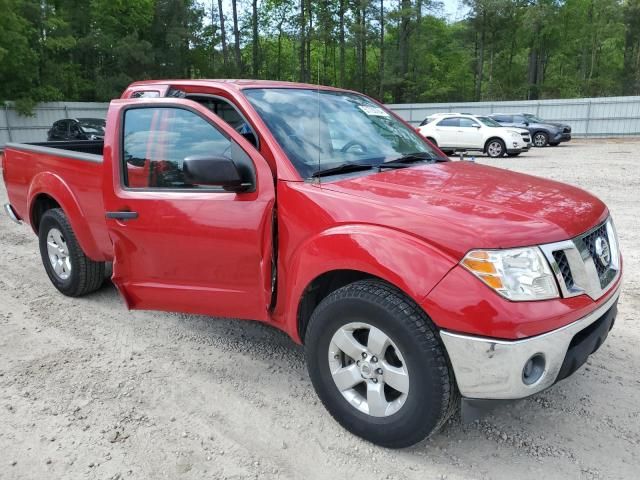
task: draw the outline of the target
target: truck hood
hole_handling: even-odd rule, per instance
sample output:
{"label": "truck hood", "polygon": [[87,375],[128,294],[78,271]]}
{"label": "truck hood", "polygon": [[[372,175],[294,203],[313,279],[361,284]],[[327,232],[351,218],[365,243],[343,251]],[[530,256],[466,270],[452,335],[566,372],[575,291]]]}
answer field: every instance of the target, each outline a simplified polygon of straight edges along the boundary
{"label": "truck hood", "polygon": [[554,181],[469,162],[446,162],[437,164],[426,164],[322,184],[322,188],[353,197],[368,205],[365,221],[404,231],[422,238],[459,259],[468,251],[475,248],[503,248],[543,244],[572,238],[592,228],[608,216],[608,209],[599,199],[580,189]]}

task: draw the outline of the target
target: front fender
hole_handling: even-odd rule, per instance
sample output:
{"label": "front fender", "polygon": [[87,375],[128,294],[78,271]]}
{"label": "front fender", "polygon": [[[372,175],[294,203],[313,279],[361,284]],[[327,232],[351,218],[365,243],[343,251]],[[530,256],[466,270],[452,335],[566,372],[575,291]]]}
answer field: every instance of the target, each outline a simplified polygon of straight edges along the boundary
{"label": "front fender", "polygon": [[99,249],[95,240],[91,232],[83,210],[72,191],[66,184],[62,178],[55,174],[50,172],[41,172],[34,177],[30,185],[27,198],[27,206],[29,214],[29,222],[34,232],[37,232],[37,226],[33,225],[32,218],[36,198],[40,195],[44,194],[52,198],[58,203],[65,213],[71,225],[80,246],[85,254],[90,258],[96,260],[101,260],[103,256]]}
{"label": "front fender", "polygon": [[349,270],[362,272],[382,279],[397,287],[419,303],[456,264],[456,260],[436,249],[419,238],[400,231],[379,226],[363,224],[353,224],[333,227],[307,240],[285,261],[281,277],[285,279],[285,285],[279,291],[284,293],[281,310],[275,316],[277,322],[280,315],[284,328],[295,341],[300,342],[297,320],[298,308],[305,290],[317,277],[329,272],[339,270]]}

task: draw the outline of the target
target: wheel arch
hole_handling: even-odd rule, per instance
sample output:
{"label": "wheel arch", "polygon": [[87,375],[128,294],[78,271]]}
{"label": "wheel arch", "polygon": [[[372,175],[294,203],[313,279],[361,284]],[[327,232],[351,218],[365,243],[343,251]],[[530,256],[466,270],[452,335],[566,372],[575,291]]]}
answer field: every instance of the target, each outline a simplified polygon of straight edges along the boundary
{"label": "wheel arch", "polygon": [[39,222],[45,212],[53,207],[62,209],[69,221],[79,244],[84,253],[91,259],[98,261],[103,259],[88,225],[87,220],[82,208],[73,193],[61,178],[54,174],[47,172],[42,172],[33,179],[28,192],[28,208],[30,225],[34,233],[38,234]]}
{"label": "wheel arch", "polygon": [[311,281],[304,290],[298,306],[296,318],[297,322],[297,332],[299,337],[303,343],[309,321],[314,310],[321,301],[333,292],[346,285],[360,280],[369,279],[382,281],[388,283],[383,279],[362,271],[344,269],[324,272]]}
{"label": "wheel arch", "polygon": [[499,140],[503,145],[506,151],[506,143],[504,139],[498,136],[495,136],[495,135],[490,137],[485,141],[483,149],[483,152],[486,153],[489,143],[495,140]]}
{"label": "wheel arch", "polygon": [[423,240],[403,232],[375,225],[342,225],[328,230],[306,242],[287,260],[283,258],[288,266],[277,291],[285,292],[278,302],[273,318],[296,342],[303,343],[306,325],[313,309],[331,292],[349,283],[366,278],[378,279],[396,288],[419,305],[428,294],[456,264],[456,260]]}
{"label": "wheel arch", "polygon": [[58,208],[62,208],[57,200],[50,195],[42,192],[35,195],[36,196],[32,199],[29,216],[30,224],[35,233],[39,234],[40,220],[47,210]]}

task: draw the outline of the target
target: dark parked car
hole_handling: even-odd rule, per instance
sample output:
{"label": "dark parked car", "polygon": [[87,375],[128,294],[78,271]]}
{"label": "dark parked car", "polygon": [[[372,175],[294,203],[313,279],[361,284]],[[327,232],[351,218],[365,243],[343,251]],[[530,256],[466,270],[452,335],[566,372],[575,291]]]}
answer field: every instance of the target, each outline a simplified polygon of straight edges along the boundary
{"label": "dark parked car", "polygon": [[530,131],[533,145],[537,147],[543,147],[547,145],[556,146],[560,143],[571,140],[571,127],[566,124],[547,121],[539,118],[534,115],[525,113],[513,113],[505,114],[497,113],[489,116],[502,125],[525,128]]}
{"label": "dark parked car", "polygon": [[104,140],[105,120],[96,118],[77,118],[75,119],[67,119],[56,121],[48,132],[48,141],[88,140]]}

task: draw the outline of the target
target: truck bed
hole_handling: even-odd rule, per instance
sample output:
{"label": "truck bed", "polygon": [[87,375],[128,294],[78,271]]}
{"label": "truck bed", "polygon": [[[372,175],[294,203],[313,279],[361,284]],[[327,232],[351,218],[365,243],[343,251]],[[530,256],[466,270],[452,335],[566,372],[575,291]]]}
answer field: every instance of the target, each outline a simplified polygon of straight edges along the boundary
{"label": "truck bed", "polygon": [[[2,164],[4,180],[11,205],[19,219],[31,225],[35,232],[38,228],[33,219],[38,202],[53,200],[67,211],[75,211],[76,215],[69,216],[79,241],[87,255],[94,260],[108,260],[112,257],[111,244],[106,228],[102,192],[102,163],[103,141],[69,141],[67,142],[45,142],[20,144],[10,143],[6,145]],[[78,225],[78,219],[82,219],[83,225]]]}

